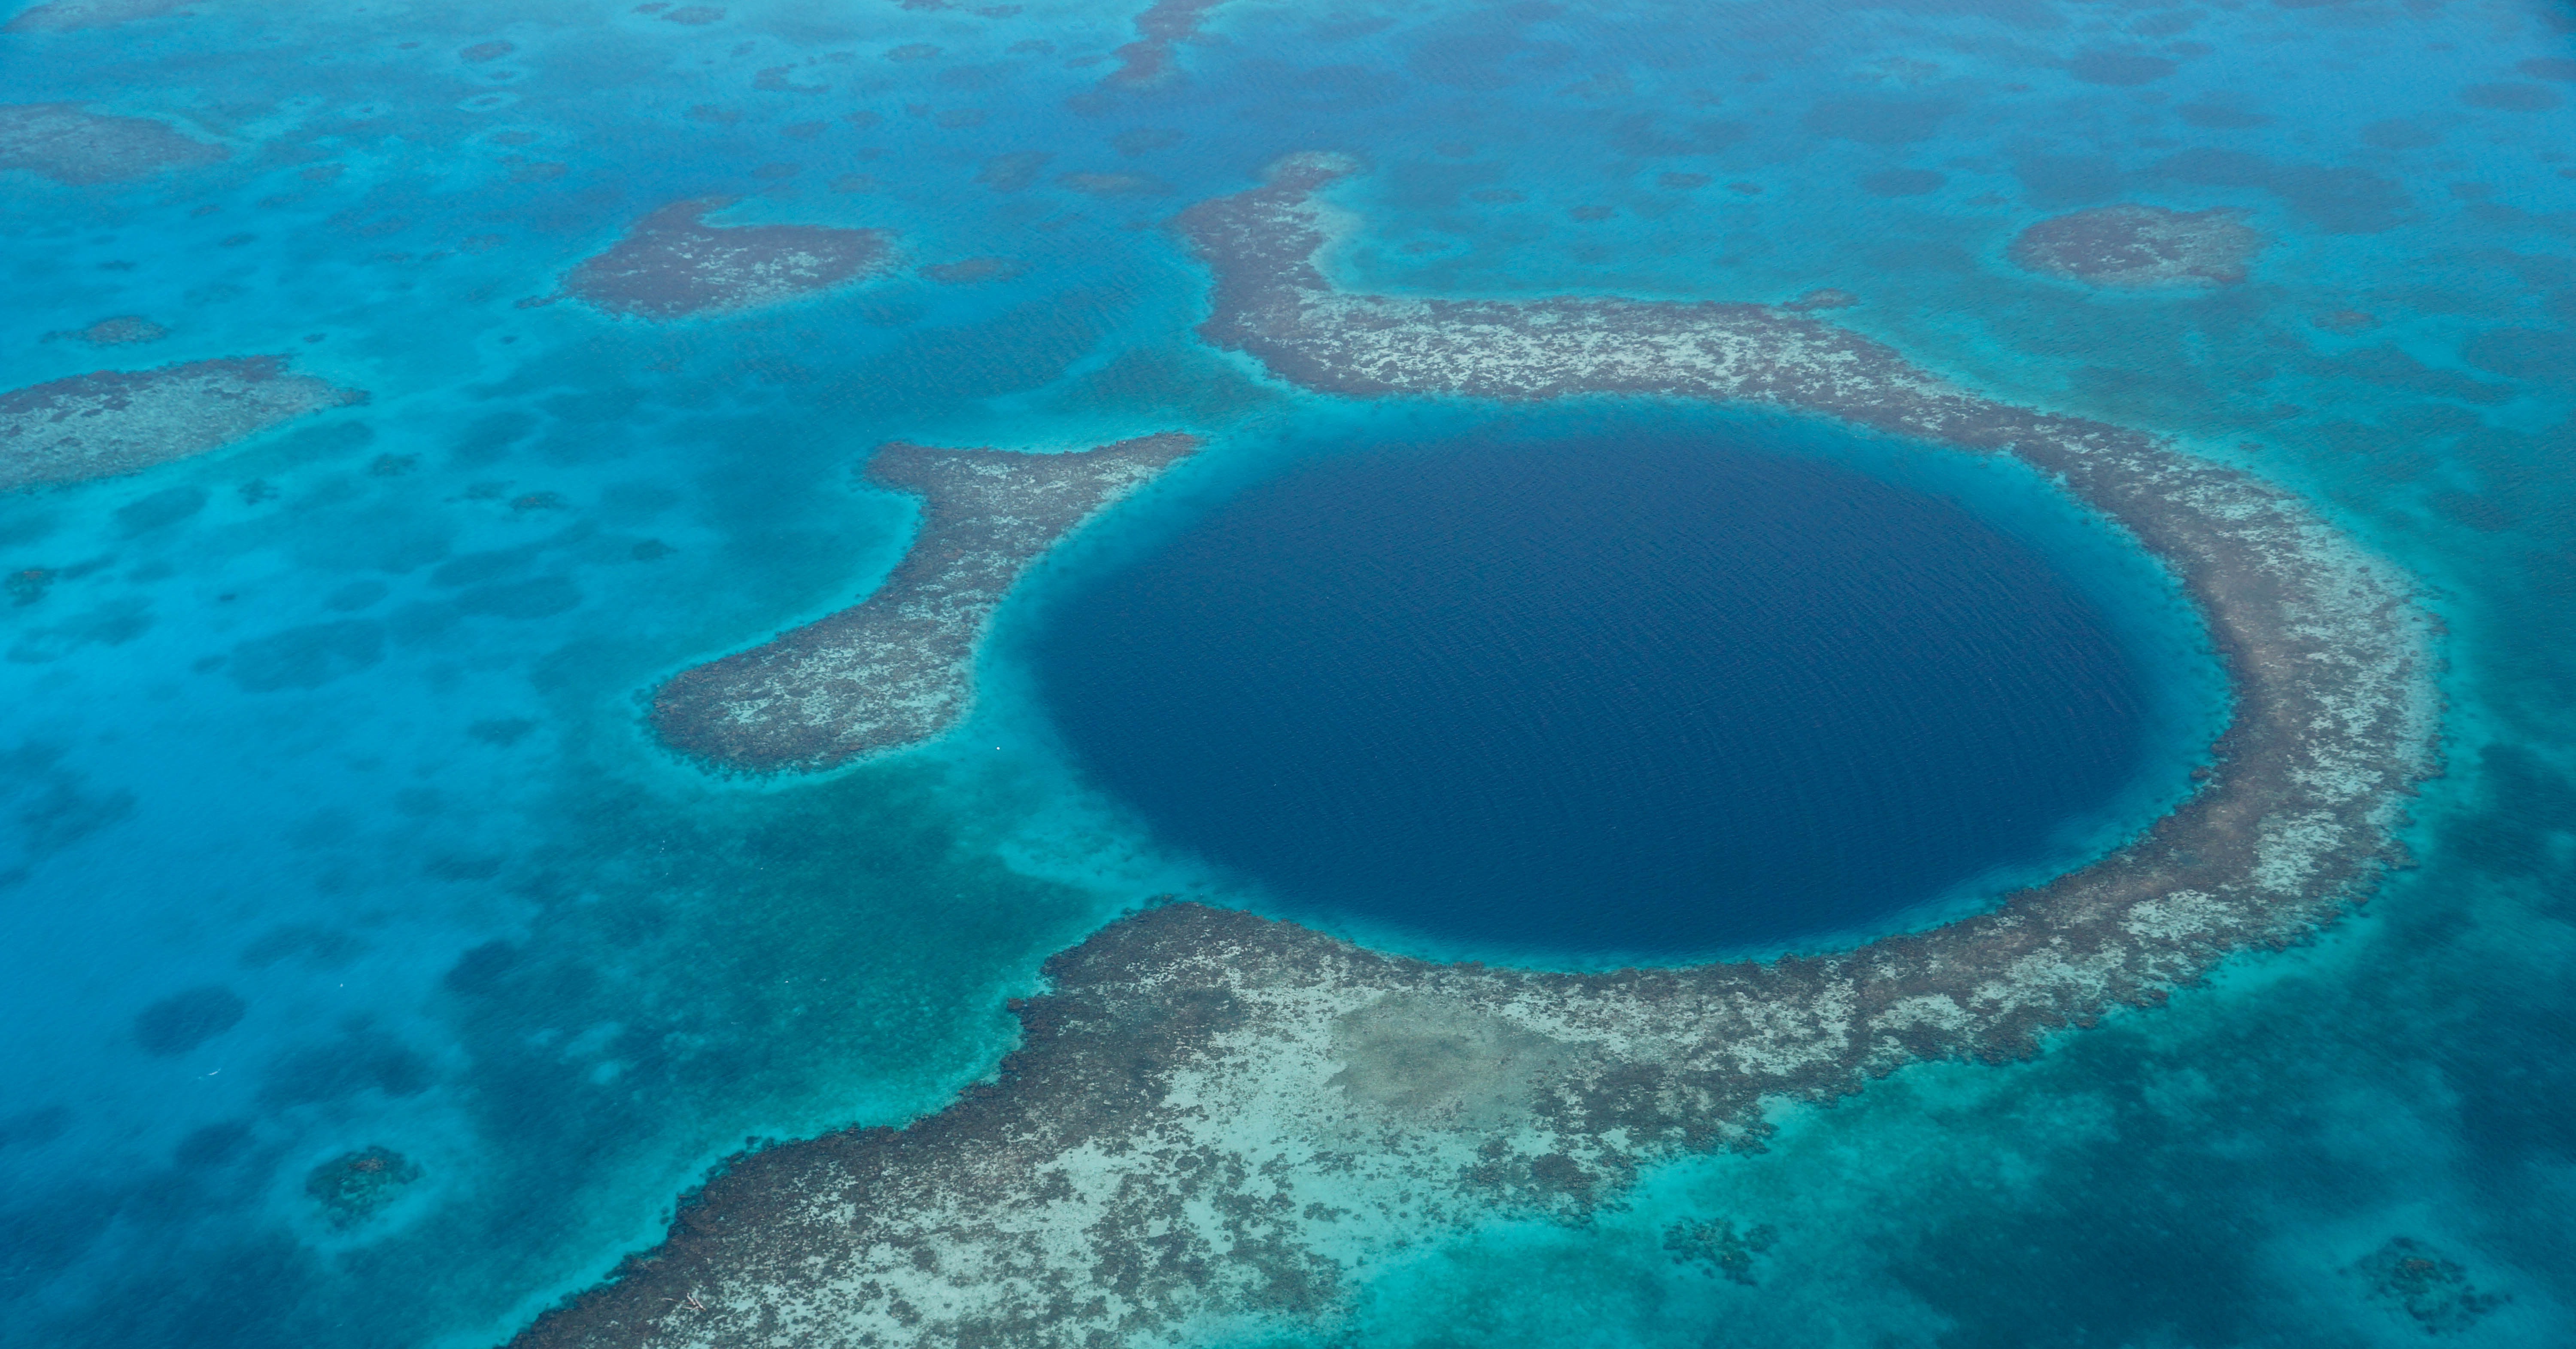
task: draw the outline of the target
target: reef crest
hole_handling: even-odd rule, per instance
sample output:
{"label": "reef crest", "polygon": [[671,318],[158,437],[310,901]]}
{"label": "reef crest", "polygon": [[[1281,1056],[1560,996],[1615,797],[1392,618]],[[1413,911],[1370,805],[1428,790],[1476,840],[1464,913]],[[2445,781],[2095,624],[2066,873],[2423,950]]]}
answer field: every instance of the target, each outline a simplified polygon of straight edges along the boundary
{"label": "reef crest", "polygon": [[828,768],[862,755],[926,740],[951,726],[971,704],[971,659],[988,619],[1026,567],[1078,526],[1200,446],[1195,437],[1167,432],[1072,453],[1036,454],[984,449],[948,450],[895,442],[879,449],[864,471],[868,482],[917,495],[924,505],[921,530],[891,576],[866,600],[759,646],[685,671],[663,684],[653,697],[652,721],[663,741],[713,766],[757,773]]}

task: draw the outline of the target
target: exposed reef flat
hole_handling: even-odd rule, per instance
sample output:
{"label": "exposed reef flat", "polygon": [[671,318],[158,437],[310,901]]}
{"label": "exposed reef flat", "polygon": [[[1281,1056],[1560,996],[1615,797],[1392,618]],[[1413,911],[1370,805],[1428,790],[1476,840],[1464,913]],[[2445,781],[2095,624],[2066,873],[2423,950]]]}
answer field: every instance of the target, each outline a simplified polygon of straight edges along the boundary
{"label": "exposed reef flat", "polygon": [[880,448],[865,470],[869,482],[919,495],[924,509],[921,530],[891,576],[867,600],[753,649],[684,671],[661,686],[653,699],[652,722],[665,742],[715,767],[757,773],[828,768],[860,755],[928,740],[955,722],[971,704],[971,658],[990,615],[1028,565],[1076,527],[1199,446],[1195,437],[1162,433],[1074,453],[1030,454],[984,449],[948,450],[898,443]]}
{"label": "exposed reef flat", "polygon": [[311,412],[363,402],[368,395],[288,371],[285,356],[257,356],[200,361],[135,372],[104,371],[0,393],[0,491],[119,475],[210,450]]}
{"label": "exposed reef flat", "polygon": [[774,304],[871,274],[886,265],[891,236],[884,231],[803,225],[710,226],[702,218],[733,203],[734,198],[714,197],[672,203],[642,218],[611,248],[581,263],[565,280],[565,292],[611,313],[664,321],[703,314],[731,312]]}
{"label": "exposed reef flat", "polygon": [[907,1129],[854,1130],[745,1155],[686,1204],[667,1241],[524,1333],[523,1345],[1085,1345],[1284,1317],[1329,1334],[1362,1270],[1445,1230],[1506,1215],[1576,1217],[1618,1195],[1640,1168],[1687,1151],[1761,1145],[1764,1100],[1823,1101],[1919,1059],[2022,1057],[2048,1032],[2163,999],[2237,950],[2294,943],[2361,895],[2389,861],[2412,784],[2436,769],[2434,655],[2409,583],[2284,492],[2137,431],[2000,404],[1943,382],[1875,342],[1779,308],[1580,299],[1505,304],[1339,292],[1312,262],[1341,226],[1311,192],[1350,171],[1347,160],[1303,155],[1259,189],[1196,206],[1180,222],[1217,280],[1205,336],[1311,388],[1355,396],[1438,394],[1507,401],[1601,392],[1731,401],[1827,416],[1971,453],[2010,453],[2060,478],[2170,564],[2201,608],[2230,670],[2234,715],[2196,794],[2127,847],[1980,916],[1828,955],[1593,975],[1440,965],[1375,953],[1292,925],[1191,905],[1162,906],[1113,925],[1048,964],[1051,992],[1017,1006],[1026,1038],[995,1081]]}
{"label": "exposed reef flat", "polygon": [[2244,212],[2224,207],[2184,213],[2151,206],[2118,205],[2046,219],[2027,227],[2010,245],[2012,261],[2025,269],[2106,287],[2148,289],[2234,284],[2245,279],[2247,265],[2265,244],[2264,236],[2243,222]]}
{"label": "exposed reef flat", "polygon": [[25,170],[69,185],[84,186],[142,178],[162,170],[218,162],[230,157],[223,145],[195,140],[151,119],[92,114],[70,103],[0,105],[0,170]]}

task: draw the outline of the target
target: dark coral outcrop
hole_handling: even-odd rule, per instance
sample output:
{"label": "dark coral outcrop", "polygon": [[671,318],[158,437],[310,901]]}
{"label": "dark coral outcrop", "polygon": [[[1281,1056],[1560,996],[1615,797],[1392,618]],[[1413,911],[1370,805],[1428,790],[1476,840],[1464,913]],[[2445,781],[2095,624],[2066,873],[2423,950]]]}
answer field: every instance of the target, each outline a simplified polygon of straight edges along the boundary
{"label": "dark coral outcrop", "polygon": [[2024,229],[2009,247],[2013,262],[2027,270],[2110,288],[2152,289],[2234,284],[2246,279],[2248,263],[2265,247],[2265,237],[2244,222],[2245,211],[2226,208],[2179,212],[2153,206],[2117,205],[2042,220]]}

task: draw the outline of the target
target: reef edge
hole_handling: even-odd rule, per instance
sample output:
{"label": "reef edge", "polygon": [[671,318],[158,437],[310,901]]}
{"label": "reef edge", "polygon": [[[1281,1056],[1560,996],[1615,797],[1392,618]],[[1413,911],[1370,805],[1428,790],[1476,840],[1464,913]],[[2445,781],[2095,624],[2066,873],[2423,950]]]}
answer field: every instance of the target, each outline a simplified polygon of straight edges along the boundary
{"label": "reef edge", "polygon": [[1177,225],[1213,273],[1216,302],[1201,335],[1302,387],[1349,396],[1444,395],[1508,402],[1592,393],[1751,403],[1822,416],[1973,453],[2009,453],[2058,479],[2169,565],[2204,615],[2229,674],[2234,711],[2199,789],[2129,845],[1980,915],[1841,952],[1750,963],[1583,974],[1426,964],[1242,913],[1171,903],[1120,920],[1046,963],[1048,993],[1014,1004],[1025,1038],[993,1079],[908,1127],[853,1129],[744,1154],[685,1200],[667,1238],[523,1331],[520,1346],[963,1343],[1071,1347],[1150,1333],[1284,1322],[1328,1330],[1345,1309],[1355,1271],[1437,1234],[1508,1214],[1579,1221],[1652,1163],[1691,1151],[1762,1146],[1765,1101],[1826,1101],[1917,1060],[2022,1058],[2052,1032],[2164,999],[2236,953],[2302,942],[2404,859],[2396,836],[2417,781],[2438,772],[2434,630],[2409,581],[2285,491],[2138,431],[1994,402],[1920,371],[1888,348],[1780,306],[1584,299],[1508,303],[1352,294],[1332,286],[1314,260],[1348,224],[1314,194],[1358,167],[1342,155],[1286,159],[1260,188],[1193,206]]}

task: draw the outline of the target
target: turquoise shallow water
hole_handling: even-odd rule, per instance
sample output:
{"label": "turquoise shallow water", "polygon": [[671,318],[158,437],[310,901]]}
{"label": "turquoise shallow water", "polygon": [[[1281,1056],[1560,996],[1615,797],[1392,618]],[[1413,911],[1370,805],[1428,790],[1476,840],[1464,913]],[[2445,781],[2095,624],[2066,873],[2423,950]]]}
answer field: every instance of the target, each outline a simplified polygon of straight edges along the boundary
{"label": "turquoise shallow water", "polygon": [[[1193,343],[1206,279],[1156,224],[1295,148],[1353,150],[1375,170],[1336,193],[1366,224],[1330,265],[1349,284],[1424,294],[1784,299],[1830,285],[1863,301],[1831,316],[1991,395],[2164,431],[2314,496],[2363,540],[2428,579],[2449,630],[2450,776],[2426,786],[2409,871],[2340,930],[2013,1066],[1912,1069],[1833,1110],[1790,1113],[1770,1153],[1670,1168],[1595,1223],[1442,1234],[1363,1289],[1365,1343],[2336,1344],[2421,1342],[2425,1329],[2352,1269],[2397,1236],[2426,1243],[2505,1303],[2446,1336],[2477,1344],[2560,1344],[2570,1337],[2569,898],[2576,895],[2570,436],[2576,285],[2564,11],[2528,4],[2111,7],[2102,5],[1222,7],[1162,87],[1100,92],[1131,10],[735,4],[703,24],[612,6],[326,8],[210,2],[99,28],[0,35],[6,97],[164,120],[230,157],[134,183],[76,187],[6,169],[6,388],[90,371],[277,350],[373,401],[141,476],[0,499],[0,569],[54,574],[6,623],[0,900],[9,1085],[0,1099],[0,1337],[40,1345],[488,1344],[658,1233],[676,1194],[746,1140],[913,1117],[991,1067],[1040,960],[1151,894],[1225,895],[1072,777],[1011,651],[1053,590],[1321,444],[1402,434],[1452,411],[1301,396]],[[757,786],[705,778],[642,738],[637,694],[668,672],[851,601],[894,563],[912,512],[850,476],[878,440],[1068,448],[1173,427],[1219,446],[1059,558],[1000,619],[975,718],[946,743],[825,780]],[[744,197],[726,217],[893,230],[901,267],[859,288],[733,319],[654,327],[536,298],[648,209],[706,192]],[[2113,296],[2014,270],[2006,242],[2046,213],[2118,201],[2240,209],[2271,241],[2242,286]],[[2098,583],[2177,672],[2196,654],[2152,576],[2026,484],[1965,462],[1892,456],[1874,468],[1961,496]],[[371,1224],[333,1231],[303,1188],[315,1163],[374,1144],[417,1159],[424,1179]],[[52,335],[125,313],[168,327],[158,344],[101,350]],[[1678,1220],[1728,1225],[1741,1260],[1678,1259],[1658,1235]],[[916,269],[983,256],[1018,260],[1013,279],[945,286]],[[2166,716],[2185,726],[2209,690],[2178,678]]]}

